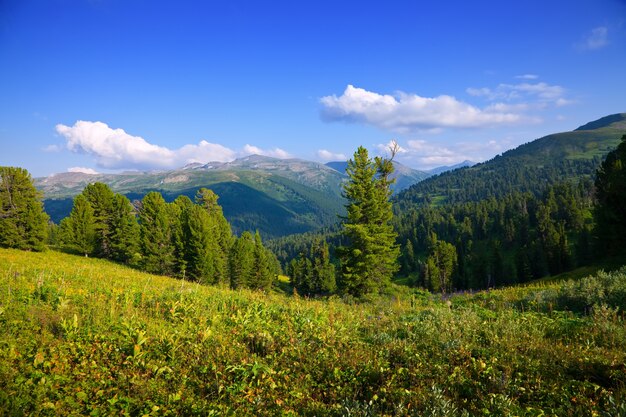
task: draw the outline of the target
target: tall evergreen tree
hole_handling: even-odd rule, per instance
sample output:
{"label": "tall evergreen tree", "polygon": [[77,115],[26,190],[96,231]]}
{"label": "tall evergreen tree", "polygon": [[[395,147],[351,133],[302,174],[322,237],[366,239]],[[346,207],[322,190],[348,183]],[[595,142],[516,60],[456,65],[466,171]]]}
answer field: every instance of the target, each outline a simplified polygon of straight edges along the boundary
{"label": "tall evergreen tree", "polygon": [[207,211],[202,207],[194,204],[188,207],[184,214],[185,219],[184,223],[184,232],[186,252],[187,270],[188,275],[201,282],[206,283],[214,284],[219,282],[219,276],[224,275],[225,265],[225,259],[219,245],[218,240],[214,233],[216,228],[216,224]]}
{"label": "tall evergreen tree", "polygon": [[255,244],[254,239],[251,233],[245,230],[241,235],[234,243],[231,251],[231,255],[229,259],[230,281],[231,288],[235,289],[247,287],[252,280],[252,275],[255,264]]}
{"label": "tall evergreen tree", "polygon": [[228,256],[233,243],[233,237],[231,227],[229,223],[223,214],[222,208],[218,203],[218,196],[211,190],[204,188],[200,188],[196,195],[196,202],[207,212],[212,223],[212,229],[209,233],[216,241],[219,246],[219,250],[215,253],[215,282],[225,283],[228,279]]}
{"label": "tall evergreen tree", "polygon": [[175,271],[175,250],[172,237],[172,221],[167,204],[160,193],[156,192],[149,192],[142,200],[139,214],[140,228],[140,244],[143,268],[149,272],[157,273],[167,275],[172,275]]}
{"label": "tall evergreen tree", "polygon": [[48,216],[43,210],[40,193],[35,189],[30,174],[24,168],[6,167],[0,167],[0,246],[31,250],[44,250],[47,231]]}
{"label": "tall evergreen tree", "polygon": [[168,209],[171,225],[171,237],[174,250],[175,265],[174,267],[176,275],[185,279],[187,275],[187,265],[189,256],[188,251],[188,247],[186,239],[186,233],[188,218],[188,211],[194,204],[188,196],[180,195],[170,204],[168,204]]}
{"label": "tall evergreen tree", "polygon": [[254,261],[253,265],[253,269],[248,282],[248,287],[252,289],[258,289],[267,290],[272,284],[275,274],[271,258],[272,254],[263,246],[260,234],[257,230],[254,236],[254,244],[253,257]]}
{"label": "tall evergreen tree", "polygon": [[96,233],[94,215],[94,211],[86,197],[82,193],[75,197],[72,210],[69,216],[61,221],[60,227],[61,231],[61,238],[63,245],[83,255],[87,256],[94,253],[96,246]]}
{"label": "tall evergreen tree", "polygon": [[597,202],[594,212],[594,216],[596,224],[596,233],[598,249],[601,255],[610,254],[616,254],[622,252],[626,249],[626,135],[624,135],[621,142],[615,150],[609,153],[597,172],[595,182],[595,195]]}
{"label": "tall evergreen tree", "polygon": [[359,147],[350,161],[346,170],[349,180],[344,186],[344,196],[348,200],[347,214],[343,222],[343,234],[349,242],[347,247],[340,249],[341,267],[341,287],[343,292],[358,296],[381,290],[389,283],[392,275],[398,268],[397,261],[399,250],[395,242],[396,235],[390,222],[393,216],[389,198],[391,194],[390,187],[394,180],[389,177],[393,171],[393,165],[390,159],[376,157],[374,161],[369,158],[367,149]]}
{"label": "tall evergreen tree", "polygon": [[86,186],[82,192],[89,202],[94,212],[94,223],[96,235],[96,244],[94,254],[99,257],[112,258],[111,238],[112,226],[111,224],[113,215],[113,204],[114,194],[108,186],[104,183],[96,182]]}
{"label": "tall evergreen tree", "polygon": [[129,263],[138,254],[139,248],[139,227],[133,207],[128,198],[120,194],[113,195],[111,211],[109,219],[110,232],[108,236],[109,240],[109,244],[110,258],[118,262]]}

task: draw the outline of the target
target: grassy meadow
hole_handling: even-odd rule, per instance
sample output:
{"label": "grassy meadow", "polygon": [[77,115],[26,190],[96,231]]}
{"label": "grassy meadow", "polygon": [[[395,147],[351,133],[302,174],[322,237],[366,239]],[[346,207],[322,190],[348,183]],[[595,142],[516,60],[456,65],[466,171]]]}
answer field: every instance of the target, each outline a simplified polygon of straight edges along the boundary
{"label": "grassy meadow", "polygon": [[458,416],[481,415],[516,416],[626,416],[626,270],[570,281],[552,282],[443,298],[403,287],[394,287],[392,295],[361,304],[339,299],[308,300],[275,292],[267,294],[205,286],[143,273],[102,260],[78,257],[52,251],[37,253],[0,249],[0,415],[235,415],[367,416],[372,415]]}

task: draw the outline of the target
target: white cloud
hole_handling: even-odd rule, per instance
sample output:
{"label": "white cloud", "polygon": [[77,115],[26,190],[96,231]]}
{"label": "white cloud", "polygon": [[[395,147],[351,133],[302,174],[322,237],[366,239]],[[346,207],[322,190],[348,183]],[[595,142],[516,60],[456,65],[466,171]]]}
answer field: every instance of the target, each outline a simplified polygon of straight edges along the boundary
{"label": "white cloud", "polygon": [[67,169],[68,172],[75,173],[82,173],[92,175],[96,175],[99,173],[98,172],[91,168],[81,167],[72,167]]}
{"label": "white cloud", "polygon": [[317,155],[321,160],[326,161],[345,161],[348,159],[345,154],[341,153],[333,153],[325,149],[321,149],[317,151]]}
{"label": "white cloud", "polygon": [[380,128],[403,132],[414,130],[434,128],[472,128],[519,123],[525,119],[521,115],[513,113],[506,113],[478,108],[448,95],[441,95],[433,98],[423,97],[398,91],[395,95],[385,95],[348,85],[342,95],[338,97],[335,95],[322,97],[320,101],[322,105],[322,118],[328,121],[341,121],[362,123],[372,125]]}
{"label": "white cloud", "polygon": [[582,42],[578,44],[579,49],[586,50],[595,50],[600,49],[604,47],[609,44],[608,37],[608,28],[604,26],[600,26],[593,29],[587,34]]}
{"label": "white cloud", "polygon": [[[483,161],[509,148],[511,144],[510,139],[459,142],[447,145],[442,145],[421,139],[408,140],[405,147],[402,147],[403,152],[397,154],[397,159],[401,162],[419,169],[431,169],[440,166],[457,164],[466,160],[477,162]],[[385,148],[388,144],[380,144],[375,146],[379,149]]]}
{"label": "white cloud", "polygon": [[[474,88],[472,87],[465,89],[468,94],[475,97],[481,97],[487,100],[496,102],[491,105],[483,109],[486,111],[504,113],[525,114],[529,111],[534,110],[541,110],[551,106],[559,107],[574,103],[574,101],[565,98],[567,90],[563,87],[558,85],[551,85],[544,82],[521,82],[523,83],[512,84],[502,83],[494,88]],[[532,74],[527,74],[516,78],[531,79]],[[536,117],[532,117],[527,121],[536,122],[541,120]]]}
{"label": "white cloud", "polygon": [[236,152],[221,145],[202,141],[196,145],[190,144],[175,150],[152,144],[140,137],[128,134],[122,129],[113,129],[103,122],[77,121],[72,127],[61,124],[56,125],[56,131],[66,139],[66,146],[71,152],[82,153],[94,156],[99,167],[116,169],[121,168],[151,169],[158,168],[176,168],[192,162],[227,161],[234,159]]}
{"label": "white cloud", "polygon": [[518,75],[514,77],[518,79],[529,80],[535,80],[539,78],[539,76],[535,74],[521,74],[523,75]]}
{"label": "white cloud", "polygon": [[288,152],[282,149],[278,148],[271,149],[265,150],[255,146],[249,144],[245,144],[242,155],[260,155],[283,159],[293,158]]}

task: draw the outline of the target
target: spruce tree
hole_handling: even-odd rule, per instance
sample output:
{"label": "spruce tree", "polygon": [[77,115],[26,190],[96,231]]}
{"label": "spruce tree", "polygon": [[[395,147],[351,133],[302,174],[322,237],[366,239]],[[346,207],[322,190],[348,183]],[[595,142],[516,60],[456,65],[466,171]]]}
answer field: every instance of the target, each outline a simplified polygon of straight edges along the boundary
{"label": "spruce tree", "polygon": [[214,261],[215,265],[215,282],[224,283],[228,281],[228,256],[233,243],[233,237],[231,227],[224,215],[221,207],[218,203],[219,197],[211,190],[202,187],[196,194],[196,202],[207,212],[212,223],[212,228],[209,233],[219,246],[219,250],[215,252],[215,257]]}
{"label": "spruce tree", "polygon": [[156,192],[149,192],[142,200],[139,214],[140,228],[140,244],[143,268],[149,272],[167,275],[172,275],[175,271],[175,260],[174,256],[175,250],[172,237],[172,220],[168,206],[160,193]]}
{"label": "spruce tree", "polygon": [[236,239],[231,250],[231,255],[229,259],[230,285],[232,289],[247,287],[252,280],[253,269],[255,266],[255,255],[254,257],[255,243],[252,234],[245,230],[238,239]]}
{"label": "spruce tree", "polygon": [[24,168],[6,167],[0,167],[0,246],[30,250],[44,250],[47,231],[48,215],[44,212],[40,193],[35,189],[30,174]]}
{"label": "spruce tree", "polygon": [[127,197],[120,194],[113,195],[109,224],[110,228],[109,241],[110,258],[118,262],[129,263],[135,257],[139,250],[139,228],[133,206]]}
{"label": "spruce tree", "polygon": [[276,272],[273,269],[273,263],[271,259],[272,254],[263,246],[260,234],[257,230],[254,237],[254,243],[253,258],[254,260],[252,273],[248,282],[248,288],[255,289],[268,290],[272,283]]}
{"label": "spruce tree", "polygon": [[60,226],[61,240],[64,246],[84,256],[92,255],[96,247],[96,232],[94,215],[94,211],[91,205],[87,199],[82,193],[75,197],[72,210],[69,216],[61,221]]}
{"label": "spruce tree", "polygon": [[626,251],[626,135],[624,135],[621,142],[616,149],[609,153],[597,172],[595,182],[595,195],[597,202],[594,212],[596,227],[595,231],[599,255],[616,254]]}
{"label": "spruce tree", "polygon": [[348,201],[347,214],[343,222],[343,234],[349,245],[340,249],[341,267],[341,288],[343,292],[356,296],[360,296],[383,289],[389,283],[392,276],[398,269],[397,261],[399,250],[395,242],[396,234],[391,224],[393,215],[390,201],[393,165],[390,159],[376,157],[374,161],[369,158],[367,149],[359,147],[350,161],[346,170],[349,180],[344,186],[344,196]]}
{"label": "spruce tree", "polygon": [[99,257],[112,258],[111,238],[112,228],[111,224],[113,213],[113,204],[114,194],[108,186],[104,183],[96,182],[86,186],[82,192],[89,202],[94,212],[94,221],[96,236],[96,244],[94,254]]}
{"label": "spruce tree", "polygon": [[217,239],[214,233],[216,228],[216,224],[207,211],[202,207],[194,204],[188,207],[184,213],[185,221],[183,222],[184,226],[185,248],[188,275],[200,282],[214,284],[219,282],[220,275],[224,275],[225,264],[223,255]]}

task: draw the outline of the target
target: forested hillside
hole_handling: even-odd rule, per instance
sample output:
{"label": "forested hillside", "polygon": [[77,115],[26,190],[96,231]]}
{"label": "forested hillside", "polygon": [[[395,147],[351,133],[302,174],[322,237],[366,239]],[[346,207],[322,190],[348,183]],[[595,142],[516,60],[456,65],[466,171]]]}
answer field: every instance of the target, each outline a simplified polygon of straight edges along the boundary
{"label": "forested hillside", "polygon": [[589,123],[572,132],[550,135],[519,147],[482,164],[433,177],[408,189],[397,197],[395,224],[403,250],[402,269],[413,283],[436,291],[449,291],[453,289],[484,288],[527,281],[549,275],[553,275],[590,262],[594,259],[593,238],[594,179],[604,157],[617,146],[626,130],[626,114],[617,114]]}
{"label": "forested hillside", "polygon": [[421,182],[400,193],[395,200],[396,213],[399,213],[417,204],[438,205],[445,203],[461,203],[471,201],[478,201],[492,197],[498,198],[514,192],[530,192],[538,196],[542,194],[546,187],[566,180],[576,182],[582,178],[592,178],[604,157],[619,144],[621,136],[626,132],[626,112],[606,117],[587,124],[571,132],[553,134],[533,141],[506,152],[489,161],[466,168],[444,173]]}

